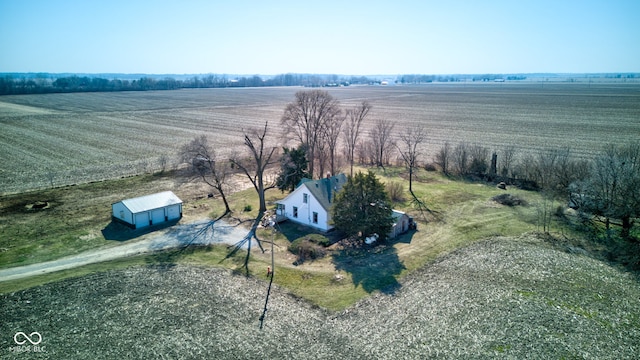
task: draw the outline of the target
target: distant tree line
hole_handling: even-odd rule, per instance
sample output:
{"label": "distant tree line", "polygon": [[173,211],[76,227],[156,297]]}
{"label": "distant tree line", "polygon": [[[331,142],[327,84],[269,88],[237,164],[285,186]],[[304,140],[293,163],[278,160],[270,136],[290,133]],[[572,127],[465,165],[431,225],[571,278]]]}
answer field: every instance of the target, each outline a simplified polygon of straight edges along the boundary
{"label": "distant tree line", "polygon": [[326,86],[347,86],[351,84],[373,84],[377,81],[363,76],[358,77],[354,76],[347,77],[335,75],[296,74],[282,74],[264,79],[257,75],[246,77],[237,77],[231,78],[225,75],[218,75],[212,74],[201,76],[195,76],[183,79],[178,79],[171,77],[161,77],[143,76],[135,80],[73,75],[56,77],[49,74],[35,74],[31,76],[16,76],[8,74],[0,77],[0,95],[84,92],[137,91],[160,90],[173,90],[185,88],[211,88],[244,87],[293,86],[321,87]]}
{"label": "distant tree line", "polygon": [[432,75],[410,74],[403,75],[395,82],[402,84],[420,84],[436,82],[456,82],[467,81],[469,78],[473,81],[487,81],[504,80],[504,79],[512,81],[519,80],[524,80],[528,78],[523,75],[512,75],[506,76],[499,74],[480,74],[471,76],[469,75]]}
{"label": "distant tree line", "polygon": [[438,82],[457,82],[465,80],[460,77],[453,75],[430,75],[410,74],[402,75],[397,82],[401,84],[416,84]]}

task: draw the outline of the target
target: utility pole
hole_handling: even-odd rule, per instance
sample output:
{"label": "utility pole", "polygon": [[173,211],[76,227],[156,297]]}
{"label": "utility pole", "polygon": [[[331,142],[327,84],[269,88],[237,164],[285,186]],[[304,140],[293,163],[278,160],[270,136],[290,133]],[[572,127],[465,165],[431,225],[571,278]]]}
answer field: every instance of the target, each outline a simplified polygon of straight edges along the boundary
{"label": "utility pole", "polygon": [[259,319],[260,321],[260,329],[262,330],[264,321],[268,308],[267,306],[270,294],[271,287],[273,282],[275,269],[274,254],[274,247],[275,235],[276,229],[275,230],[276,221],[276,215],[270,215],[267,213],[263,219],[263,227],[270,227],[272,231],[271,252],[271,261],[272,259],[270,270],[268,274],[270,278],[267,294],[264,307],[263,312]]}

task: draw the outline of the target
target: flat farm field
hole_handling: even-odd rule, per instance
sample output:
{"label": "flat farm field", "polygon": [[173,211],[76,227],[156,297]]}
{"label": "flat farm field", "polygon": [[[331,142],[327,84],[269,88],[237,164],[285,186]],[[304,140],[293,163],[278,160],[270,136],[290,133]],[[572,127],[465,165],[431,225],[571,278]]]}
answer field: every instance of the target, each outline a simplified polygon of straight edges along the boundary
{"label": "flat farm field", "polygon": [[[273,141],[281,140],[280,118],[286,105],[294,99],[295,92],[306,89],[298,87],[276,88],[240,88],[139,92],[91,93],[0,96],[0,150],[3,160],[0,164],[0,194],[16,193],[34,189],[94,181],[159,170],[161,157],[168,157],[168,168],[175,165],[178,148],[196,135],[208,134],[225,153],[242,147],[242,130],[269,122]],[[640,83],[587,83],[513,83],[434,84],[419,86],[357,86],[327,89],[345,108],[367,99],[373,107],[365,127],[365,135],[378,118],[394,121],[396,134],[408,125],[417,124],[425,127],[429,135],[427,153],[430,157],[446,140],[454,144],[463,141],[486,146],[497,151],[511,144],[521,153],[556,147],[571,147],[577,156],[590,157],[606,143],[623,143],[640,139]]]}

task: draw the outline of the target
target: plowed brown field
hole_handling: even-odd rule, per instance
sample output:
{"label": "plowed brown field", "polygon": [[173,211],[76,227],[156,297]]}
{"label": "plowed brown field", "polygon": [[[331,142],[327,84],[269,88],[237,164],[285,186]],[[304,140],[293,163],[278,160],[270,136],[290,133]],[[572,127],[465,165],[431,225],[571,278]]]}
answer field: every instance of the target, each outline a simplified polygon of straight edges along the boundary
{"label": "plowed brown field", "polygon": [[[285,88],[203,89],[170,91],[25,95],[0,97],[0,194],[99,180],[157,170],[160,156],[168,156],[172,167],[179,146],[201,133],[209,134],[225,152],[241,147],[241,130],[269,122],[274,141],[281,133],[279,121],[285,107],[302,88]],[[367,130],[375,120],[380,118],[394,121],[398,132],[406,125],[419,124],[425,127],[429,135],[427,154],[431,155],[444,141],[477,143],[498,151],[506,145],[513,145],[522,152],[544,148],[569,146],[580,156],[587,157],[598,151],[603,143],[611,142],[618,143],[636,140],[640,137],[640,83],[601,84],[537,83],[493,83],[489,84],[438,84],[419,86],[364,86],[327,89],[346,107],[367,99],[374,107],[366,125]]]}

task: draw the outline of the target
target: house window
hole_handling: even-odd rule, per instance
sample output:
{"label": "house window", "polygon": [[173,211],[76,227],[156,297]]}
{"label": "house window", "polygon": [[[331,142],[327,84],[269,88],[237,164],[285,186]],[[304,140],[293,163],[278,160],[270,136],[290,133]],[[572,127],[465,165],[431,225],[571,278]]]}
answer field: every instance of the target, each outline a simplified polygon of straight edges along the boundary
{"label": "house window", "polygon": [[294,218],[298,218],[298,208],[294,206],[293,209],[293,216]]}
{"label": "house window", "polygon": [[308,202],[308,195],[309,194],[305,193],[303,195],[303,203],[307,204]]}
{"label": "house window", "polygon": [[316,224],[318,223],[318,214],[317,212],[313,212],[313,223]]}

